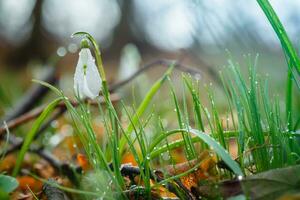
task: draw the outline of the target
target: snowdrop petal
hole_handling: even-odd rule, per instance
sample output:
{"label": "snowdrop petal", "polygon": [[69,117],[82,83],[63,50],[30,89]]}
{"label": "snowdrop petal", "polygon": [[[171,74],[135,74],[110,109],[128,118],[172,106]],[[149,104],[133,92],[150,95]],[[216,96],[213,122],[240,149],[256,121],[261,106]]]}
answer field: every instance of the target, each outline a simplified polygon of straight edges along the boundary
{"label": "snowdrop petal", "polygon": [[84,77],[83,86],[82,90],[83,89],[82,91],[83,95],[92,99],[96,98],[98,95],[98,93],[94,93],[90,90],[88,85],[88,81],[85,75]]}
{"label": "snowdrop petal", "polygon": [[86,63],[91,59],[93,59],[93,57],[91,53],[90,49],[86,48],[85,48],[81,49],[81,50],[79,54],[79,58],[82,63]]}
{"label": "snowdrop petal", "polygon": [[88,48],[84,48],[80,51],[79,55],[79,59],[76,68],[74,78],[74,86],[75,94],[79,96],[81,98],[89,97],[89,98],[93,99],[97,97],[101,89],[101,78],[99,74],[98,70],[93,57],[89,49]]}
{"label": "snowdrop petal", "polygon": [[84,98],[82,91],[83,91],[84,72],[83,68],[83,64],[80,59],[79,60],[76,67],[74,78],[74,89],[76,96],[78,96],[80,98]]}
{"label": "snowdrop petal", "polygon": [[[90,92],[95,96],[94,99],[98,95],[101,89],[101,78],[98,71],[97,66],[95,64],[94,60],[89,60],[88,63],[88,67],[86,71],[87,86],[88,86]],[[92,98],[91,96],[90,98]]]}

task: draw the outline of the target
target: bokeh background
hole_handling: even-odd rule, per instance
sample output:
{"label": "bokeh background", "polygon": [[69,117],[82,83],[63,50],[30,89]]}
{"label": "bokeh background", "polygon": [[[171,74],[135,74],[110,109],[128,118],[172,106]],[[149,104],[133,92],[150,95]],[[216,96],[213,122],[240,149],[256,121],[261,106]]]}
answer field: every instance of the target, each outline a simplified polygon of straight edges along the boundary
{"label": "bokeh background", "polygon": [[[92,34],[100,44],[105,67],[109,76],[109,81],[114,82],[125,77],[139,66],[161,58],[178,59],[185,65],[197,68],[203,72],[200,77],[203,82],[215,82],[215,75],[222,66],[227,64],[228,57],[240,63],[243,69],[246,54],[253,58],[256,54],[260,55],[258,65],[259,72],[270,77],[272,81],[271,87],[280,95],[286,78],[285,73],[287,69],[279,42],[269,23],[255,0],[247,1],[239,0],[121,0],[0,0],[0,90],[2,113],[4,113],[4,108],[10,108],[30,86],[32,78],[41,78],[46,68],[53,67],[59,68],[60,78],[59,86],[68,92],[72,92],[72,78],[76,63],[79,40],[69,36],[76,31],[86,31]],[[277,12],[293,42],[297,48],[299,47],[300,21],[300,0],[272,0],[271,2]],[[161,74],[162,70],[150,70],[148,77],[155,78]],[[61,60],[56,59],[63,56]]]}

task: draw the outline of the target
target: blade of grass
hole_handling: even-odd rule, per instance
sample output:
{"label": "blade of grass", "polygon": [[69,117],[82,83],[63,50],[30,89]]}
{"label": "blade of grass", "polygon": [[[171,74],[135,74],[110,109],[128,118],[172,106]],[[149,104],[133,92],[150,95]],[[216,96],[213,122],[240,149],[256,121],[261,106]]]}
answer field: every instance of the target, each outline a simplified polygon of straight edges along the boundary
{"label": "blade of grass", "polygon": [[227,150],[223,147],[211,137],[207,134],[195,129],[190,129],[190,132],[197,136],[198,137],[210,146],[216,153],[227,165],[235,174],[239,176],[243,176],[243,173],[239,165],[232,159]]}
{"label": "blade of grass", "polygon": [[15,177],[18,173],[21,167],[22,162],[24,158],[25,154],[29,148],[30,145],[35,135],[44,121],[53,111],[57,105],[62,99],[63,98],[57,98],[49,104],[37,119],[34,123],[31,129],[28,134],[27,134],[17,159],[15,167],[14,167],[12,175]]}
{"label": "blade of grass", "polygon": [[[199,139],[206,143],[207,145],[213,149],[216,153],[232,170],[236,175],[240,176],[244,175],[241,169],[237,163],[232,159],[227,150],[223,147],[209,135],[205,133],[195,129],[189,129],[189,132],[185,129],[174,129],[176,130],[169,131],[164,134],[163,134],[152,143],[149,149],[150,151],[156,147],[160,142],[164,140],[164,138],[176,133],[183,132],[191,133],[197,136],[196,138],[192,138],[193,143],[194,142],[198,142],[200,140]],[[170,143],[168,149],[165,151],[171,150],[171,145],[173,145],[174,144]],[[157,154],[154,150],[151,154],[154,158],[154,153]],[[156,150],[159,151],[160,149]],[[158,152],[161,153],[163,152]]]}
{"label": "blade of grass", "polygon": [[[183,121],[183,115],[179,105],[178,99],[175,93],[175,89],[170,79],[168,79],[170,87],[171,92],[171,96],[172,96],[175,106],[175,112],[176,110],[178,124],[180,129],[183,129],[187,127],[187,126]],[[185,143],[184,150],[185,148],[185,154],[188,160],[192,160],[194,157],[193,152],[191,151],[193,147],[192,146],[189,140],[189,135],[185,132],[183,131],[181,134],[183,139]]]}
{"label": "blade of grass", "polygon": [[285,55],[286,55],[286,59],[288,67],[289,67],[287,76],[286,103],[286,118],[288,122],[288,127],[291,131],[293,126],[292,117],[292,79],[293,77],[297,85],[297,83],[298,83],[296,78],[293,74],[293,69],[295,68],[298,73],[299,76],[300,74],[300,61],[299,57],[288,36],[285,30],[285,29],[276,13],[272,7],[268,0],[257,0],[258,3],[265,14],[277,35],[277,36],[280,41],[283,50]]}
{"label": "blade of grass", "polygon": [[[155,82],[148,92],[143,100],[139,106],[136,112],[132,118],[132,124],[129,125],[126,131],[127,134],[130,134],[133,130],[133,125],[136,125],[138,122],[138,120],[148,107],[155,94],[156,94],[166,80],[167,78],[171,73],[174,67],[174,65],[171,65],[169,68],[162,77],[162,78]],[[120,153],[123,154],[126,142],[126,139],[123,135],[120,140]]]}
{"label": "blade of grass", "polygon": [[196,116],[195,119],[197,125],[204,133],[204,127],[201,112],[201,106],[202,104],[199,97],[198,96],[192,84],[192,81],[185,76],[184,76],[183,80],[186,85],[192,96],[193,101],[194,111]]}
{"label": "blade of grass", "polygon": [[285,29],[276,13],[272,7],[268,0],[257,0],[258,3],[268,19],[273,28],[277,35],[277,36],[281,43],[283,50],[288,56],[292,63],[292,66],[294,66],[299,74],[300,74],[300,60],[297,54],[295,49],[292,44],[285,30]]}

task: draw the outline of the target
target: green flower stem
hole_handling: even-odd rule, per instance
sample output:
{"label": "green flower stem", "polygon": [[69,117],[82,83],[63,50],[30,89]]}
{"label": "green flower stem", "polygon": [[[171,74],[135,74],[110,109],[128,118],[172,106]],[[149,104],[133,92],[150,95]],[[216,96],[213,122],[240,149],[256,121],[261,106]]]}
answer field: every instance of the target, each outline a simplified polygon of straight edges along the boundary
{"label": "green flower stem", "polygon": [[100,75],[103,81],[106,81],[106,77],[105,74],[102,60],[101,55],[101,53],[98,45],[96,41],[89,33],[85,32],[77,32],[71,35],[74,36],[81,36],[89,40],[93,46],[94,47],[96,62]]}

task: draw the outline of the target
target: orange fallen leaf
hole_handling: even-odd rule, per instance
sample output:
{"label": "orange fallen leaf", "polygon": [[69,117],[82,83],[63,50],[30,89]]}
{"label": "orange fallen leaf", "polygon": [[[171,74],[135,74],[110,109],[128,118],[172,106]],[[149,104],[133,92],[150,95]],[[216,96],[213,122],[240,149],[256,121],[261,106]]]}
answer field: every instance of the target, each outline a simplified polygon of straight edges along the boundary
{"label": "orange fallen leaf", "polygon": [[84,154],[82,154],[78,153],[77,156],[77,161],[79,165],[84,171],[86,171],[92,168],[91,167],[91,166],[88,160]]}
{"label": "orange fallen leaf", "polygon": [[133,166],[138,166],[137,162],[136,162],[134,157],[132,153],[130,152],[128,152],[123,155],[121,163],[124,164],[131,164]]}
{"label": "orange fallen leaf", "polygon": [[28,189],[28,187],[34,192],[38,192],[42,190],[43,183],[29,176],[19,176],[21,177],[17,177],[17,179],[19,183],[19,189],[20,189],[24,191]]}

